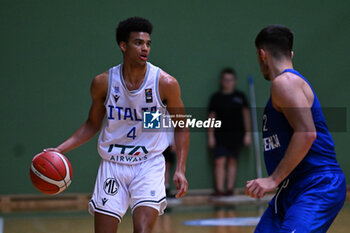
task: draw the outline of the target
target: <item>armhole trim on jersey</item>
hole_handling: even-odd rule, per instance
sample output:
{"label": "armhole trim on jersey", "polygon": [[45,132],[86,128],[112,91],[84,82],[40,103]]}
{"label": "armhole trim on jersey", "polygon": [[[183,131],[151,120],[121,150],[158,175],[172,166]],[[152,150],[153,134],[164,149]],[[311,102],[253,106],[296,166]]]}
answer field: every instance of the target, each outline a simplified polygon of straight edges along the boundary
{"label": "armhole trim on jersey", "polygon": [[159,78],[161,69],[159,67],[156,75],[155,83],[156,93],[157,99],[161,107],[166,108],[166,105],[164,105],[161,99],[159,89]]}
{"label": "armhole trim on jersey", "polygon": [[113,68],[110,68],[109,73],[108,85],[108,89],[105,101],[104,100],[104,105],[106,105],[108,101],[110,94],[112,82],[112,74]]}

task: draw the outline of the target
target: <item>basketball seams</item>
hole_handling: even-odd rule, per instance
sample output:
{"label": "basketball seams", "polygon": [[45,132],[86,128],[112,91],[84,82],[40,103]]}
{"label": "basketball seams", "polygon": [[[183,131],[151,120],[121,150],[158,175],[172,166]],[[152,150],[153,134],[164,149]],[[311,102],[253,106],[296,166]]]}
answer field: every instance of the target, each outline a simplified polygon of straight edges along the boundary
{"label": "basketball seams", "polygon": [[69,168],[67,159],[62,155],[60,153],[54,152],[54,153],[60,157],[64,164],[65,165],[66,175],[63,179],[65,181],[66,187],[68,187],[70,183],[71,179],[70,168]]}
{"label": "basketball seams", "polygon": [[[30,177],[33,183],[34,182],[43,182],[46,184],[44,185],[49,185],[48,187],[44,186],[40,186],[40,190],[36,185],[34,186],[40,191],[44,191],[44,193],[49,194],[56,193],[61,189],[55,184],[54,184],[47,182],[43,179],[36,173],[31,169],[30,170]],[[46,193],[49,192],[51,193]]]}
{"label": "basketball seams", "polygon": [[[49,164],[51,168],[55,168],[53,169],[49,169],[51,170],[56,174],[51,174],[54,176],[48,176],[48,174],[44,175],[50,178],[57,181],[61,181],[63,179],[62,175],[59,170],[50,160],[50,158],[47,158],[44,156],[43,155],[48,152],[41,152],[42,153],[37,154],[32,160],[32,162],[35,168],[42,174],[43,174],[46,172],[44,170],[43,173],[42,172],[40,168],[41,167],[40,165],[44,163],[48,163],[48,166]],[[38,162],[41,160],[41,159],[45,161]],[[49,152],[50,153],[55,153],[53,152]],[[55,154],[57,155],[56,152]],[[34,162],[35,160],[35,164]],[[64,165],[64,162],[63,163]],[[55,171],[57,172],[54,172]]]}
{"label": "basketball seams", "polygon": [[62,181],[57,181],[50,178],[46,176],[40,172],[34,167],[33,162],[31,165],[31,169],[33,173],[41,179],[47,182],[55,185],[59,188],[60,188],[65,185],[61,183],[65,183],[61,180]]}
{"label": "basketball seams", "polygon": [[[32,161],[32,164],[37,171],[39,173],[44,176],[49,178],[55,181],[60,181],[63,179],[52,178],[43,174],[40,170],[38,166],[39,166],[39,165],[35,163],[35,165]],[[62,177],[60,173],[57,174],[61,177]],[[40,156],[40,158],[41,158],[45,159],[44,158]],[[51,164],[50,164],[51,166],[53,165]],[[55,171],[57,171],[56,168]],[[45,161],[47,161],[46,159]]]}
{"label": "basketball seams", "polygon": [[[31,167],[30,172],[31,170],[31,177],[32,183],[35,176],[39,183],[43,182],[46,184],[51,185],[56,188],[57,191],[47,189],[43,187],[39,186],[38,187],[33,183],[35,187],[40,191],[44,192],[44,193],[53,195],[58,194],[62,192],[71,184],[71,180],[72,172],[70,163],[68,159],[63,155],[53,151],[49,152],[43,152],[36,155],[32,160]],[[42,170],[40,164],[44,164],[47,163],[47,169],[52,170],[47,174],[46,170],[40,171]],[[63,168],[60,160],[63,162],[64,166]],[[45,191],[49,191],[51,193],[46,193]],[[63,176],[63,171],[65,173]],[[49,155],[51,152],[51,156]],[[64,169],[65,171],[61,170]],[[33,180],[32,178],[33,175]]]}
{"label": "basketball seams", "polygon": [[46,160],[56,171],[60,176],[62,180],[65,184],[66,186],[66,182],[64,178],[55,165],[48,159],[43,156],[39,156],[42,158]]}

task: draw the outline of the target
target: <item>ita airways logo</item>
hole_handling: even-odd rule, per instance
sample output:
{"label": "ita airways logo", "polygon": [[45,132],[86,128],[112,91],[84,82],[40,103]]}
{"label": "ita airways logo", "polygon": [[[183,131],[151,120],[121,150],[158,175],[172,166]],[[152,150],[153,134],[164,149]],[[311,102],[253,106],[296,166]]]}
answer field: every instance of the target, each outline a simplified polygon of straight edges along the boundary
{"label": "ita airways logo", "polygon": [[146,112],[145,110],[143,117],[143,128],[146,129],[157,129],[161,128],[161,114],[158,109],[156,112]]}

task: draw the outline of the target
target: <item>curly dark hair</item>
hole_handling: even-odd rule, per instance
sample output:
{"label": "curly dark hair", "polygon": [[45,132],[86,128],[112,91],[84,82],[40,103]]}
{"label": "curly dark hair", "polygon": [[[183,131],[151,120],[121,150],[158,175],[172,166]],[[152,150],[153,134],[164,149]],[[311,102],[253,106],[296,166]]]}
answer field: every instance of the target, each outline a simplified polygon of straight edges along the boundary
{"label": "curly dark hair", "polygon": [[132,17],[122,21],[121,21],[116,29],[116,40],[118,44],[119,45],[121,41],[127,42],[129,38],[131,32],[146,32],[151,35],[151,34],[153,30],[153,26],[150,21],[144,18],[138,17]]}
{"label": "curly dark hair", "polygon": [[257,36],[255,40],[255,45],[257,49],[263,48],[268,50],[275,58],[280,58],[283,56],[290,57],[293,46],[294,34],[289,28],[283,25],[275,24],[274,25],[270,25],[262,29]]}

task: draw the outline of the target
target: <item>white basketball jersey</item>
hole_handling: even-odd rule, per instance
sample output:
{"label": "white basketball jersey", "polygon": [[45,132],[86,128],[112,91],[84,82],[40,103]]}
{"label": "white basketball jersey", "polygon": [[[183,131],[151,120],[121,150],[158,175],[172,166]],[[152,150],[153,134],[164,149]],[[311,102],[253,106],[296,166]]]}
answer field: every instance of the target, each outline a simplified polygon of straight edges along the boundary
{"label": "white basketball jersey", "polygon": [[159,95],[158,86],[160,69],[150,63],[147,63],[147,71],[143,82],[139,89],[130,91],[125,84],[122,73],[122,65],[115,66],[109,70],[109,85],[108,92],[105,103],[106,109],[106,118],[98,140],[98,151],[102,159],[113,162],[132,165],[139,163],[156,156],[161,155],[164,150],[168,147],[168,141],[166,132],[161,129],[145,130],[143,127],[143,118],[144,112],[155,112],[158,110],[163,116],[167,111],[161,100]]}

